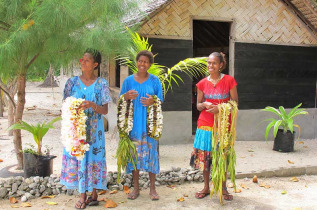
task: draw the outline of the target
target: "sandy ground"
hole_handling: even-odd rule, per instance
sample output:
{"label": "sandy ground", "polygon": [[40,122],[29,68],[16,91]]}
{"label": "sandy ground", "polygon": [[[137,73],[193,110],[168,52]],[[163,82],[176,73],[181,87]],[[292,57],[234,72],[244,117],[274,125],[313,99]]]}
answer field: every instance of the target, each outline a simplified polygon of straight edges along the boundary
{"label": "sandy ground", "polygon": [[[149,190],[142,190],[139,198],[133,201],[127,199],[125,193],[121,191],[115,194],[110,195],[109,192],[98,197],[101,198],[110,199],[118,204],[117,209],[201,209],[228,209],[265,210],[273,209],[302,210],[312,210],[317,208],[317,202],[316,198],[317,188],[317,176],[300,176],[298,182],[292,182],[287,177],[281,178],[259,179],[259,183],[263,182],[267,185],[270,185],[270,188],[266,189],[258,184],[252,183],[252,179],[241,179],[236,181],[238,188],[242,190],[241,193],[233,193],[235,199],[231,202],[225,201],[223,206],[220,205],[218,196],[209,197],[199,200],[194,197],[194,192],[202,189],[203,183],[189,183],[182,185],[177,185],[174,189],[164,186],[160,186],[157,190],[160,195],[160,200],[156,201],[151,201],[149,197]],[[49,199],[34,199],[29,201],[33,209],[60,209],[74,209],[74,204],[79,198],[75,196],[59,195],[57,197]],[[8,200],[0,200],[0,209],[12,209],[11,205]],[[104,209],[105,202],[101,201],[97,207],[86,207],[89,209]],[[182,196],[186,200],[182,202],[176,202]],[[53,206],[47,204],[48,201],[58,203]],[[244,185],[247,189],[242,188],[240,184]],[[20,206],[21,202],[14,205]],[[233,188],[228,190],[232,192]],[[286,194],[282,194],[283,190]]]}

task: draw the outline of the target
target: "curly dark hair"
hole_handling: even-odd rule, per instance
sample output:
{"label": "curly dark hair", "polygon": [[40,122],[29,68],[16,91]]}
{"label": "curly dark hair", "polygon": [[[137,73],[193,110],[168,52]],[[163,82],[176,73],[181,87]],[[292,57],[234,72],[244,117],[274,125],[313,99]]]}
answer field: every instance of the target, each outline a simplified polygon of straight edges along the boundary
{"label": "curly dark hair", "polygon": [[138,61],[140,57],[141,56],[145,56],[149,58],[150,65],[151,64],[155,63],[154,62],[154,57],[153,53],[147,50],[143,50],[139,52],[136,57],[136,61]]}
{"label": "curly dark hair", "polygon": [[99,70],[100,69],[101,59],[102,61],[101,55],[102,54],[98,51],[94,49],[90,48],[89,48],[84,52],[85,53],[83,54],[88,53],[93,57],[95,63],[96,61],[98,64],[97,68],[96,66],[95,69],[97,69]]}

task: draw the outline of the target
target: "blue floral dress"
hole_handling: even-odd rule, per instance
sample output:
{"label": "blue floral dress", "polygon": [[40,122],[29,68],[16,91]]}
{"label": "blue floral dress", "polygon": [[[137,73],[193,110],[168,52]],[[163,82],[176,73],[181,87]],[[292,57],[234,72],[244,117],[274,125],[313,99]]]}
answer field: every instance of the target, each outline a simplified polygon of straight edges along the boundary
{"label": "blue floral dress", "polygon": [[[86,122],[86,139],[90,146],[89,151],[86,151],[84,159],[79,161],[68,153],[64,147],[62,161],[62,168],[61,172],[60,183],[66,186],[67,189],[78,189],[79,193],[84,193],[87,191],[91,192],[93,188],[100,189],[107,189],[107,184],[106,179],[107,171],[105,155],[105,143],[103,119],[101,114],[97,113],[91,108],[84,111],[88,118]],[[70,96],[77,98],[82,98],[95,103],[100,106],[109,103],[111,100],[109,93],[108,82],[104,79],[98,77],[94,83],[88,87],[84,85],[78,76],[71,78],[66,82],[64,93],[64,99]]]}
{"label": "blue floral dress", "polygon": [[[134,90],[138,92],[138,96],[133,102],[134,111],[133,122],[133,127],[129,135],[131,140],[138,143],[136,147],[138,156],[137,161],[137,169],[140,170],[153,173],[155,174],[159,173],[160,168],[159,159],[159,145],[157,140],[150,138],[147,134],[147,130],[146,126],[147,122],[147,107],[143,106],[140,100],[142,96],[143,97],[149,97],[145,94],[156,95],[163,103],[163,98],[162,87],[159,78],[151,74],[150,74],[148,79],[141,84],[134,80],[134,75],[128,76],[124,81],[121,89],[120,96],[130,90]],[[126,173],[131,173],[134,169],[131,162],[127,164]]]}

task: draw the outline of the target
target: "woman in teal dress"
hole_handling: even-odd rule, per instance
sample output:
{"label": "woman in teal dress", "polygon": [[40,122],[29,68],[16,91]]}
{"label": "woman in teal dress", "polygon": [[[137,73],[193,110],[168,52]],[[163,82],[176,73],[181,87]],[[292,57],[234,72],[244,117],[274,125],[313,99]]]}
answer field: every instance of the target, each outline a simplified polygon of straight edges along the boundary
{"label": "woman in teal dress", "polygon": [[158,200],[159,198],[155,188],[155,175],[160,171],[159,156],[159,146],[158,141],[152,138],[147,135],[147,107],[155,103],[152,96],[155,95],[163,102],[163,96],[162,87],[159,78],[147,72],[154,60],[153,54],[150,52],[145,50],[140,52],[139,52],[136,58],[137,64],[138,72],[129,76],[124,80],[120,94],[120,96],[124,94],[125,100],[132,100],[133,102],[134,113],[133,120],[133,127],[129,134],[130,140],[137,142],[136,148],[137,152],[137,161],[136,170],[134,170],[132,163],[128,163],[126,170],[127,174],[132,172],[133,175],[134,189],[128,196],[129,199],[136,199],[139,195],[139,170],[149,172],[150,182],[150,198],[153,200]]}
{"label": "woman in teal dress", "polygon": [[[94,70],[100,68],[101,56],[99,52],[89,48],[84,54],[81,60],[81,65],[82,75],[70,78],[66,83],[64,91],[64,100],[68,97],[72,96],[76,98],[82,98],[86,100],[81,104],[80,108],[84,109],[85,114],[88,118],[86,122],[86,140],[90,145],[89,151],[86,151],[85,156],[82,160],[78,160],[63,149],[62,167],[60,180],[61,184],[65,185],[67,189],[77,189],[80,194],[80,200],[75,204],[75,208],[82,209],[89,205],[98,205],[97,197],[98,197],[96,189],[107,189],[107,185],[106,181],[107,171],[105,155],[105,143],[103,119],[102,115],[107,114],[108,112],[108,104],[111,100],[109,93],[108,83],[105,79],[95,76]],[[90,198],[86,199],[86,191],[93,193]]]}

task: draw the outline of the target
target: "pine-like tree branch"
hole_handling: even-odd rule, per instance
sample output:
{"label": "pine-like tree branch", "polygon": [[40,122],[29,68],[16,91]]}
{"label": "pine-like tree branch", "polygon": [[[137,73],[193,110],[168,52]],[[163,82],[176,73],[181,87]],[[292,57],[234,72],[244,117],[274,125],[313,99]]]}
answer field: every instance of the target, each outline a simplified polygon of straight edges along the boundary
{"label": "pine-like tree branch", "polygon": [[0,89],[8,96],[9,100],[14,108],[15,110],[16,106],[16,105],[13,98],[10,96],[9,91],[5,84],[2,82],[1,77],[0,79]]}
{"label": "pine-like tree branch", "polygon": [[8,28],[12,27],[11,26],[11,25],[5,22],[0,20],[0,22],[1,24],[6,26]]}
{"label": "pine-like tree branch", "polygon": [[30,68],[29,67],[36,59],[40,54],[40,52],[37,53],[37,54],[33,56],[33,57],[30,61],[26,66],[26,69]]}
{"label": "pine-like tree branch", "polygon": [[10,29],[6,28],[0,26],[0,29],[7,31]]}

